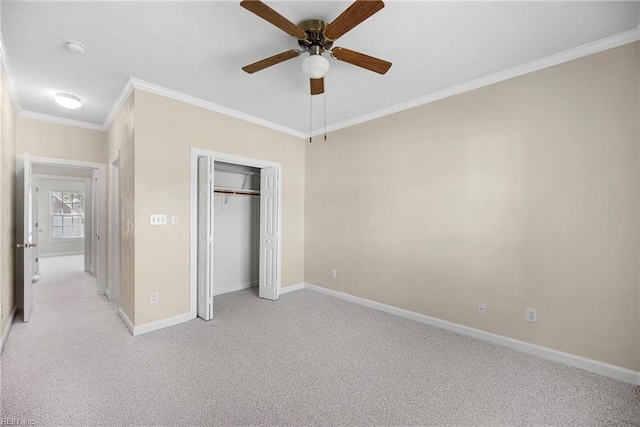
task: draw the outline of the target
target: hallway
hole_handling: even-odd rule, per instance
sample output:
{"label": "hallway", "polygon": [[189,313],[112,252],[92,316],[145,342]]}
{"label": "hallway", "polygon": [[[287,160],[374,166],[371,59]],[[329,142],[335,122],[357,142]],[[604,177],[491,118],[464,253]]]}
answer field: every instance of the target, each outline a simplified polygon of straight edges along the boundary
{"label": "hallway", "polygon": [[[68,406],[70,401],[92,401],[92,390],[101,383],[105,385],[107,373],[116,366],[108,364],[110,359],[116,365],[119,350],[111,347],[113,335],[117,335],[122,340],[132,338],[116,314],[116,303],[109,303],[105,297],[96,294],[96,278],[83,271],[83,255],[60,257],[44,258],[40,259],[41,279],[33,285],[34,305],[29,323],[23,323],[20,314],[17,315],[2,356],[2,416],[20,418],[24,420],[34,419],[36,425],[48,425],[52,420],[43,421],[40,417],[33,418],[35,414],[57,413],[54,408]],[[96,359],[100,354],[109,355],[111,351],[113,356],[96,365]],[[58,419],[56,424],[68,424],[71,419]],[[87,414],[87,424],[92,418]]]}

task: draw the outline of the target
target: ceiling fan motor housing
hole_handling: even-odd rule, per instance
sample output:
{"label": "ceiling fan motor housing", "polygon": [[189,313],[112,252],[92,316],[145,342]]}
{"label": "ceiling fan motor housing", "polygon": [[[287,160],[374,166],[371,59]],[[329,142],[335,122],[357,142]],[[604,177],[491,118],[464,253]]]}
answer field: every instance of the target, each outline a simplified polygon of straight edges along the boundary
{"label": "ceiling fan motor housing", "polygon": [[325,38],[324,31],[327,26],[327,22],[320,20],[309,20],[301,22],[298,26],[307,34],[307,39],[302,39],[298,40],[299,45],[306,51],[320,54],[332,47],[333,42]]}

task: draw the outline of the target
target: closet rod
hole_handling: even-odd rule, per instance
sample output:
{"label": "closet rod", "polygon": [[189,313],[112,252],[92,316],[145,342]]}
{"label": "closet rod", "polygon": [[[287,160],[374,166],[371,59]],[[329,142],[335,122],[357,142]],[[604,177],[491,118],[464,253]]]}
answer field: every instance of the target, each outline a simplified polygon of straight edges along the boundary
{"label": "closet rod", "polygon": [[218,189],[214,190],[214,193],[228,194],[241,195],[250,195],[259,196],[260,194],[261,193],[255,191],[239,190],[226,190],[228,189],[222,190],[223,189],[217,190]]}

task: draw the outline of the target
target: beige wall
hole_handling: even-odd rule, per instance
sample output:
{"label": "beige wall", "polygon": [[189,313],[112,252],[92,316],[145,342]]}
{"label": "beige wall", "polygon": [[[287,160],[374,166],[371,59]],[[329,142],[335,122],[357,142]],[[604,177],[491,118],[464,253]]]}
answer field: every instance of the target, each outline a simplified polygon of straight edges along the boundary
{"label": "beige wall", "polygon": [[103,163],[107,163],[107,154],[106,133],[104,132],[75,127],[20,117],[17,121],[17,153],[28,153],[33,156],[57,158],[70,160]]}
{"label": "beige wall", "polygon": [[[194,147],[281,163],[283,168],[282,287],[304,282],[304,164],[305,148],[301,139],[248,123],[197,107],[145,92],[136,90],[135,114],[136,118],[135,139],[135,257],[136,261],[135,278],[136,293],[135,324],[138,325],[189,312],[190,190],[190,148]],[[180,218],[179,226],[149,227],[149,215],[153,213],[177,214]],[[150,292],[159,292],[159,303],[149,305]]]}
{"label": "beige wall", "polygon": [[[307,282],[520,340],[632,369],[639,370],[639,211],[638,50],[631,44],[332,133],[326,143],[306,144],[305,277]],[[524,322],[526,307],[538,308],[538,324]],[[487,315],[475,314],[478,301],[487,304]],[[337,280],[331,280],[330,269],[337,269]]]}
{"label": "beige wall", "polygon": [[[135,166],[135,119],[134,115],[135,95],[131,94],[108,130],[106,137],[108,157],[110,159],[120,150],[119,182],[120,202],[120,291],[118,305],[132,322],[135,322],[135,262],[135,178],[134,174]],[[110,176],[106,182],[110,183]],[[108,255],[111,250],[107,250]]]}
{"label": "beige wall", "polygon": [[9,99],[8,92],[3,78],[0,74],[0,200],[3,200],[0,204],[0,303],[2,307],[2,315],[0,321],[0,336],[4,331],[11,313],[16,304],[15,291],[15,260],[14,256],[15,240],[15,165],[16,143],[16,115]]}

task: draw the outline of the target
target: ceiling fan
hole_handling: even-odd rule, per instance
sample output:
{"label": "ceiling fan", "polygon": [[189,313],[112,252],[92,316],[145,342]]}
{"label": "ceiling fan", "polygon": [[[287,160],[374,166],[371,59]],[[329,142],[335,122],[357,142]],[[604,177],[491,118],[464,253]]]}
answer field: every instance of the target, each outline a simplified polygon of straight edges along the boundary
{"label": "ceiling fan", "polygon": [[303,21],[297,26],[259,0],[245,0],[240,2],[241,6],[289,34],[297,39],[300,49],[292,49],[243,67],[244,71],[251,74],[277,64],[297,57],[303,53],[310,54],[302,63],[303,70],[310,78],[310,85],[311,95],[324,94],[324,77],[327,73],[329,68],[329,61],[321,54],[328,52],[336,59],[384,75],[393,65],[389,62],[341,47],[333,47],[333,43],[340,37],[376,13],[384,7],[384,2],[377,0],[357,0],[330,24],[318,19]]}

